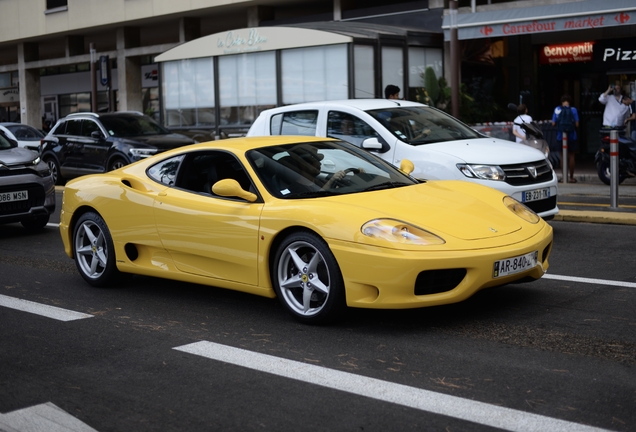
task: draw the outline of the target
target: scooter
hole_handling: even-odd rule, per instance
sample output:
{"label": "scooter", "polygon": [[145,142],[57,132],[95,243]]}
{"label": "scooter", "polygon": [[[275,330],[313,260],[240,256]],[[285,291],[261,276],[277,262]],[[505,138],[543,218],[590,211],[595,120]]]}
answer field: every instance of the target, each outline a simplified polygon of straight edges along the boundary
{"label": "scooter", "polygon": [[[619,141],[618,182],[621,183],[627,178],[636,176],[636,142],[620,134],[625,128],[614,128],[619,130]],[[607,185],[611,184],[610,161],[610,130],[604,129],[600,131],[601,135],[601,146],[595,156],[595,161],[598,175],[600,180]]]}
{"label": "scooter", "polygon": [[[520,143],[540,150],[554,167],[558,167],[560,162],[560,154],[557,152],[550,152],[549,144],[547,143],[539,126],[534,120],[533,122],[519,124],[520,128],[525,132],[526,139],[521,141]],[[517,111],[517,105],[510,103],[508,105],[508,109],[515,112]]]}

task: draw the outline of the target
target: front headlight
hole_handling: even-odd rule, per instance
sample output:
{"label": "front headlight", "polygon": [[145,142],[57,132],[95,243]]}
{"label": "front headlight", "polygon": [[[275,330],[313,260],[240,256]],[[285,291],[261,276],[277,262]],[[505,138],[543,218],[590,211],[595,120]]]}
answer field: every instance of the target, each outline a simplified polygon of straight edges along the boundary
{"label": "front headlight", "polygon": [[535,224],[539,222],[540,218],[537,214],[520,202],[509,196],[506,196],[502,199],[505,206],[518,216],[530,223]]}
{"label": "front headlight", "polygon": [[505,174],[503,170],[498,166],[492,165],[481,165],[461,164],[457,164],[457,168],[468,178],[476,178],[480,179],[501,181],[505,180]]}
{"label": "front headlight", "polygon": [[149,157],[153,155],[157,152],[157,149],[143,148],[133,148],[129,150],[133,157],[140,158],[145,158]]}
{"label": "front headlight", "polygon": [[38,165],[40,163],[41,159],[39,156],[35,158],[32,162],[33,165]]}
{"label": "front headlight", "polygon": [[398,220],[390,219],[374,219],[364,224],[361,228],[361,232],[365,235],[374,238],[386,240],[393,243],[417,245],[440,245],[446,243],[443,239],[434,234],[412,225]]}

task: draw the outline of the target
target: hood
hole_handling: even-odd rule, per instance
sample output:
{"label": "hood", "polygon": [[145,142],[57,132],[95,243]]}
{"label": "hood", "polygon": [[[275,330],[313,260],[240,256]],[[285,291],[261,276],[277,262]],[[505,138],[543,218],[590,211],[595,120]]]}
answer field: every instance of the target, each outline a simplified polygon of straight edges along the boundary
{"label": "hood", "polygon": [[[300,205],[297,200],[277,200],[276,205],[265,210],[274,212],[287,219],[291,218],[309,221],[320,221],[320,229],[325,237],[356,242],[364,242],[360,229],[364,223],[374,219],[388,218],[411,224],[440,236],[446,241],[446,246],[452,246],[460,249],[464,247],[490,247],[520,242],[530,234],[527,230],[538,232],[544,222],[530,224],[519,217],[503,205],[505,194],[492,188],[468,182],[444,180],[446,181],[431,181],[422,184],[398,188],[314,199],[316,204]],[[467,246],[465,241],[471,241],[471,245]]]}
{"label": "hood", "polygon": [[422,145],[421,147],[448,155],[457,159],[459,163],[495,165],[504,165],[525,163],[539,161],[545,159],[544,154],[540,151],[529,146],[510,141],[493,138],[479,138],[473,139],[444,142]]}
{"label": "hood", "polygon": [[24,148],[16,147],[10,149],[0,150],[0,164],[7,166],[27,164],[35,160],[39,155],[32,151]]}
{"label": "hood", "polygon": [[127,141],[132,141],[149,145],[162,150],[166,150],[187,145],[194,144],[195,140],[180,134],[173,133],[169,134],[147,135],[126,138]]}

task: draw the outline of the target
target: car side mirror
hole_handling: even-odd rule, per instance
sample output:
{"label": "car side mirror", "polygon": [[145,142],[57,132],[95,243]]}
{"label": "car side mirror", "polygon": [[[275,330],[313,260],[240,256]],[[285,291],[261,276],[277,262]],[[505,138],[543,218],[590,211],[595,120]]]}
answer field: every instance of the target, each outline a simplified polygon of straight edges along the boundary
{"label": "car side mirror", "polygon": [[238,197],[244,199],[249,202],[255,202],[258,198],[256,194],[243,190],[239,183],[233,179],[222,179],[215,183],[212,187],[212,192],[216,195],[224,197]]}
{"label": "car side mirror", "polygon": [[368,138],[363,141],[362,144],[362,148],[363,148],[370,151],[381,151],[383,148],[383,146],[377,138],[373,137],[372,138]]}
{"label": "car side mirror", "polygon": [[400,164],[400,171],[401,171],[406,174],[409,175],[414,171],[414,166],[413,162],[407,159],[403,159]]}
{"label": "car side mirror", "polygon": [[96,139],[102,139],[103,137],[103,136],[100,131],[92,131],[90,137]]}

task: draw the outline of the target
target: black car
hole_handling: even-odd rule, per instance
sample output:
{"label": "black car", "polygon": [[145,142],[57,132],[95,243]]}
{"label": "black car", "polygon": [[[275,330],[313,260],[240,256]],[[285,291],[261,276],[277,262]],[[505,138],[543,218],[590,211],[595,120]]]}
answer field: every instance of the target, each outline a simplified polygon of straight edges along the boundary
{"label": "black car", "polygon": [[43,228],[48,223],[49,219],[55,208],[55,186],[49,168],[34,151],[19,147],[17,141],[6,135],[4,131],[0,130],[0,224],[19,222],[26,228],[34,230]]}
{"label": "black car", "polygon": [[180,134],[172,133],[157,123],[153,119],[138,112],[116,112],[103,114],[89,113],[75,113],[60,119],[42,141],[41,150],[42,157],[52,171],[56,184],[63,184],[65,179],[88,174],[105,172],[120,168],[128,164],[172,148],[195,143],[192,139]]}

